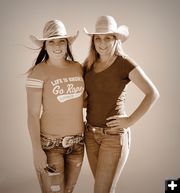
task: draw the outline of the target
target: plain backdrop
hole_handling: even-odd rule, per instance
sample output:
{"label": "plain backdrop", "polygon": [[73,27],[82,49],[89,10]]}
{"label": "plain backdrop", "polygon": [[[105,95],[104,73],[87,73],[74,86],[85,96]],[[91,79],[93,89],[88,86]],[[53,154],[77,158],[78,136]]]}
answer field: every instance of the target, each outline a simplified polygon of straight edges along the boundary
{"label": "plain backdrop", "polygon": [[[40,193],[40,189],[36,177],[33,165],[31,143],[27,127],[27,109],[26,105],[25,78],[23,74],[30,68],[37,55],[38,50],[29,49],[25,47],[37,48],[29,39],[30,33],[41,38],[44,25],[48,20],[55,19],[60,19],[65,23],[68,33],[73,35],[78,29],[80,32],[79,36],[73,46],[73,52],[76,60],[82,63],[88,53],[89,45],[89,37],[83,33],[83,27],[86,27],[89,31],[93,31],[96,18],[102,15],[113,15],[117,21],[118,25],[124,24],[128,26],[130,31],[130,37],[123,45],[125,52],[137,62],[141,66],[157,87],[161,96],[156,105],[140,120],[131,128],[132,132],[132,141],[130,154],[126,165],[120,178],[117,188],[117,192],[121,193],[163,193],[165,188],[165,179],[177,178],[180,177],[180,142],[179,138],[180,134],[180,121],[179,114],[180,102],[179,98],[180,90],[179,82],[180,62],[180,44],[179,37],[180,31],[179,12],[180,4],[179,0],[112,0],[93,0],[89,1],[81,0],[12,0],[2,0],[0,3],[0,71],[0,193]],[[85,155],[83,166],[74,193],[93,193],[93,178]],[[143,95],[132,83],[129,83],[127,91],[126,109],[129,114],[135,109],[142,99]]]}

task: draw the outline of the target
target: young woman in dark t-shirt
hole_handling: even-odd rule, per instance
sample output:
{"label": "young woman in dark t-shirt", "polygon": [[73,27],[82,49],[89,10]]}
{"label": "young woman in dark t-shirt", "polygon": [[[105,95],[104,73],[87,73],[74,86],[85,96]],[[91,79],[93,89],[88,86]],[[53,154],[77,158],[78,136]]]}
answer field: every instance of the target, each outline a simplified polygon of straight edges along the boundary
{"label": "young woman in dark t-shirt", "polygon": [[[112,16],[100,16],[96,23],[96,29],[95,33],[88,33],[85,28],[85,32],[90,35],[92,40],[89,55],[85,62],[85,72],[84,76],[85,80],[85,86],[87,95],[86,99],[87,109],[87,121],[85,135],[85,141],[89,163],[95,180],[94,193],[115,193],[115,188],[122,170],[128,157],[130,145],[130,127],[136,122],[149,110],[159,97],[158,91],[154,85],[144,72],[141,67],[137,64],[124,53],[122,49],[122,44],[127,38],[129,34],[127,26],[120,26],[118,29],[116,22]],[[126,115],[124,107],[125,97],[126,93],[125,89],[130,80],[144,93],[145,97],[135,111],[130,115]]]}

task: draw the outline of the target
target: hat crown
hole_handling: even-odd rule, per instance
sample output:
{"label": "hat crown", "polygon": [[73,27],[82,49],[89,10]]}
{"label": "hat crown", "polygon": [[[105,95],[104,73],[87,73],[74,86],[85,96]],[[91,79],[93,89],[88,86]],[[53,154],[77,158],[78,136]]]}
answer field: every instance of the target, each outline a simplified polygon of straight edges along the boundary
{"label": "hat crown", "polygon": [[95,26],[96,33],[105,33],[109,32],[109,33],[113,32],[111,33],[117,32],[117,24],[115,20],[112,16],[102,16],[98,18]]}
{"label": "hat crown", "polygon": [[67,36],[67,34],[66,29],[63,23],[59,20],[50,20],[52,21],[48,21],[45,25],[43,32],[43,38],[47,38],[59,36]]}

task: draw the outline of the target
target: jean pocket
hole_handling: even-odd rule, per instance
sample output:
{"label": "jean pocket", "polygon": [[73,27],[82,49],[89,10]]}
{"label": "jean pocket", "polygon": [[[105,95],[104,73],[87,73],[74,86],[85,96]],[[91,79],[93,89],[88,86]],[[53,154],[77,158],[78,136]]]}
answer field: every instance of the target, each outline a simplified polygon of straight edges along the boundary
{"label": "jean pocket", "polygon": [[84,147],[84,142],[82,141],[76,144],[74,144],[74,150],[81,149],[85,148]]}

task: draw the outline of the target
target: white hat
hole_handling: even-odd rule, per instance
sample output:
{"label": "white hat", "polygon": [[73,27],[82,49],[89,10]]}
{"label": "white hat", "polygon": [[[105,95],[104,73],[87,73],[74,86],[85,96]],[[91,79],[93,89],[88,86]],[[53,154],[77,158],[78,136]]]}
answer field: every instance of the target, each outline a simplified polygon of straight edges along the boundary
{"label": "white hat", "polygon": [[95,32],[91,33],[90,33],[84,28],[85,33],[89,35],[89,36],[107,34],[111,34],[115,36],[117,36],[115,37],[123,42],[127,39],[129,35],[129,31],[127,26],[126,25],[122,25],[118,27],[116,22],[114,18],[111,16],[101,16],[97,19],[95,27]]}
{"label": "white hat", "polygon": [[76,35],[72,36],[68,35],[70,36],[67,35],[66,29],[63,23],[59,20],[50,20],[52,21],[48,21],[45,25],[43,31],[43,38],[36,38],[35,36],[31,35],[30,34],[30,38],[37,46],[41,47],[43,46],[43,42],[46,40],[56,39],[63,38],[67,38],[69,43],[72,44],[77,37],[79,33],[79,31],[77,31]]}

